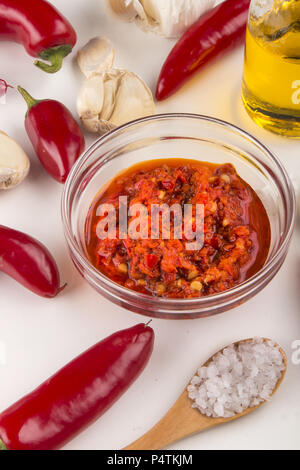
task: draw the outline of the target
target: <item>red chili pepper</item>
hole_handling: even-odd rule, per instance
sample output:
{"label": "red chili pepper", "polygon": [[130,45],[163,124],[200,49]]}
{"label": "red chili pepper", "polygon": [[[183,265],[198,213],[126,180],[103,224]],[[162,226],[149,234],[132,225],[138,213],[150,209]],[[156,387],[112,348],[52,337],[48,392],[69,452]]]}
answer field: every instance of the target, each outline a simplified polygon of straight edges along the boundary
{"label": "red chili pepper", "polygon": [[6,95],[8,87],[9,88],[13,88],[13,87],[9,85],[2,79],[0,79],[0,98]]}
{"label": "red chili pepper", "polygon": [[172,181],[167,180],[163,181],[162,182],[163,187],[169,191],[172,191],[174,189],[175,185],[176,184]]}
{"label": "red chili pepper", "polygon": [[65,182],[71,169],[76,161],[84,150],[85,146],[85,141],[81,130],[79,126],[68,109],[60,102],[53,100],[36,100],[29,95],[24,89],[18,87],[19,91],[24,98],[28,106],[28,111],[26,115],[25,122],[26,131],[39,158],[44,167],[49,174],[60,183]]}
{"label": "red chili pepper", "polygon": [[212,237],[214,238],[211,238],[210,242],[209,242],[212,247],[217,250],[219,247],[219,241],[217,237]]}
{"label": "red chili pepper", "polygon": [[66,286],[60,287],[60,278],[57,266],[52,256],[46,247],[36,240],[26,234],[1,225],[0,226],[0,271],[5,273],[36,294],[44,297],[53,298]]}
{"label": "red chili pepper", "polygon": [[154,333],[150,327],[143,324],[139,324],[131,328],[116,333],[97,344],[72,361],[33,392],[0,414],[0,434],[3,449],[14,450],[52,450],[59,449],[86,427],[106,412],[121,396],[138,377],[148,362],[153,349]]}
{"label": "red chili pepper", "polygon": [[35,62],[35,65],[44,71],[50,73],[55,73],[61,68],[63,60],[72,50],[77,40],[76,34],[70,23],[48,2],[44,0],[0,0],[0,40],[8,40],[22,43],[29,55],[48,61],[50,65],[39,60]]}
{"label": "red chili pepper", "polygon": [[163,66],[157,83],[156,96],[157,100],[163,100],[180,88],[186,81],[202,67],[212,59],[244,42],[250,0],[227,0],[205,14],[188,29],[172,50]]}
{"label": "red chili pepper", "polygon": [[146,257],[147,265],[150,269],[153,269],[156,264],[158,263],[159,259],[156,255],[152,254],[148,254]]}

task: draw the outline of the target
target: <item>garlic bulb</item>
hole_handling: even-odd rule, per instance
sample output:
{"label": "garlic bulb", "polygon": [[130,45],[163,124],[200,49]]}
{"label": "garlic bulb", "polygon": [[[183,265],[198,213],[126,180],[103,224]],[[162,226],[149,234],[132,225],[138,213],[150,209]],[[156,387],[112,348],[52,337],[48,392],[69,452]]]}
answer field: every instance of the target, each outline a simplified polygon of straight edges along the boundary
{"label": "garlic bulb", "polygon": [[104,133],[118,126],[135,119],[154,114],[155,110],[153,97],[151,92],[141,78],[134,74],[126,70],[120,69],[112,69],[115,53],[111,42],[105,38],[98,37],[89,41],[87,45],[82,48],[77,57],[79,66],[87,79],[79,93],[77,101],[77,107],[79,115],[84,126],[89,131],[95,133]]}
{"label": "garlic bulb", "polygon": [[88,78],[95,73],[102,73],[111,69],[113,65],[115,52],[111,42],[107,38],[103,37],[95,37],[88,42],[78,53],[77,58],[78,64],[80,68],[84,75]]}
{"label": "garlic bulb", "polygon": [[77,107],[79,115],[84,126],[88,131],[101,134],[132,120],[154,114],[155,110],[153,98],[151,92],[142,80],[135,74],[126,70],[117,69],[113,69],[102,74],[96,74],[89,78],[84,84],[78,96]]}
{"label": "garlic bulb", "polygon": [[123,19],[129,21],[134,19],[143,29],[150,30],[161,33],[164,37],[175,38],[181,35],[204,13],[214,6],[216,0],[106,0],[111,11]]}
{"label": "garlic bulb", "polygon": [[21,147],[12,139],[8,135],[1,131],[0,132],[0,189],[4,190],[13,188],[22,182],[26,177],[29,171],[30,166],[30,162],[27,156]]}

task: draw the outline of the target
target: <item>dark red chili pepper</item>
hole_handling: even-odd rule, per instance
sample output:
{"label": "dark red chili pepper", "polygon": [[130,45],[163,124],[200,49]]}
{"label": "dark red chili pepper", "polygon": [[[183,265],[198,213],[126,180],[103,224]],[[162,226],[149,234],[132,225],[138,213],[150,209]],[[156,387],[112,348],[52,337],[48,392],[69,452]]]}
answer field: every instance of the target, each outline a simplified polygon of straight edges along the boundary
{"label": "dark red chili pepper", "polygon": [[36,240],[26,234],[1,225],[0,226],[0,271],[5,273],[36,294],[44,297],[53,298],[66,286],[60,287],[60,278],[57,266],[52,256],[46,247]]}
{"label": "dark red chili pepper", "polygon": [[9,85],[2,79],[0,79],[0,98],[6,95],[8,87],[9,88],[13,88],[13,87]]}
{"label": "dark red chili pepper", "polygon": [[173,190],[175,186],[174,182],[167,180],[163,181],[162,182],[163,187],[169,191],[172,191]]}
{"label": "dark red chili pepper", "polygon": [[55,73],[61,68],[63,60],[72,50],[77,40],[76,34],[70,23],[48,2],[44,0],[0,0],[0,40],[8,40],[22,43],[29,55],[48,61],[50,65],[39,60],[35,62],[35,65],[44,71],[50,73]]}
{"label": "dark red chili pepper", "polygon": [[16,450],[50,450],[59,449],[86,427],[105,413],[139,376],[148,362],[153,349],[154,333],[150,327],[143,324],[139,324],[131,328],[116,333],[97,344],[72,361],[33,392],[0,414],[0,435],[3,449]]}
{"label": "dark red chili pepper", "polygon": [[85,139],[79,126],[68,109],[60,102],[53,100],[35,100],[22,88],[18,87],[28,106],[28,111],[26,115],[25,122],[26,130],[39,159],[49,174],[60,183],[65,182],[72,167],[85,148]]}
{"label": "dark red chili pepper", "polygon": [[209,242],[212,247],[217,250],[219,247],[219,241],[217,237],[212,237],[214,238],[211,238],[210,242]]}
{"label": "dark red chili pepper", "polygon": [[250,0],[226,0],[205,14],[188,29],[172,50],[165,62],[162,69],[157,83],[156,96],[158,100],[163,100],[180,88],[191,76],[212,59],[244,42]]}
{"label": "dark red chili pepper", "polygon": [[156,264],[158,263],[159,259],[156,255],[152,254],[148,254],[146,257],[146,261],[149,268],[152,269],[153,269]]}

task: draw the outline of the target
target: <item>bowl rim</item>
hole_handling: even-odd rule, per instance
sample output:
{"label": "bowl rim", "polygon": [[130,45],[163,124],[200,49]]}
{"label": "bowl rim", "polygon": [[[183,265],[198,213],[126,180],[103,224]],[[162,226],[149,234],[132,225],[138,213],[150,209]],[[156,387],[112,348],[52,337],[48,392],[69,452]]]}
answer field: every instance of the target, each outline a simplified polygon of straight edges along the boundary
{"label": "bowl rim", "polygon": [[[111,293],[116,290],[132,300],[144,301],[147,303],[157,303],[161,308],[174,306],[174,304],[201,308],[201,304],[205,305],[210,302],[214,305],[220,301],[223,303],[233,297],[238,298],[253,287],[263,281],[266,276],[280,261],[284,257],[291,239],[294,229],[296,217],[296,200],[295,191],[287,171],[277,156],[265,145],[252,135],[243,129],[222,119],[194,113],[163,113],[144,117],[129,122],[112,130],[101,136],[85,150],[74,165],[65,184],[61,201],[61,210],[64,232],[69,247],[72,253],[83,268],[94,278],[109,287]],[[74,180],[83,163],[87,161],[94,150],[119,133],[138,124],[162,120],[183,119],[194,119],[209,122],[238,133],[240,137],[244,138],[254,144],[262,151],[268,155],[277,166],[281,173],[290,201],[290,217],[287,221],[287,227],[284,233],[281,233],[280,245],[276,251],[260,270],[248,279],[234,287],[222,292],[207,296],[189,299],[156,297],[128,289],[113,281],[98,270],[93,265],[86,256],[84,256],[75,239],[71,227],[71,221],[68,215],[68,202],[70,193],[72,189]],[[103,155],[99,160],[104,159]]]}

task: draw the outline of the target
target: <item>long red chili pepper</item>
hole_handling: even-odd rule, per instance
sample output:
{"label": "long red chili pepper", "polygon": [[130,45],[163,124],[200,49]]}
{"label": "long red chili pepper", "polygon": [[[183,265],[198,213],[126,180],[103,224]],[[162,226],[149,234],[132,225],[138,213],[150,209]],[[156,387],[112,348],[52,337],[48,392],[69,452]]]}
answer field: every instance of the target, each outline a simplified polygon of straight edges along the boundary
{"label": "long red chili pepper", "polygon": [[60,448],[109,409],[137,378],[147,364],[153,350],[154,332],[150,327],[143,324],[139,324],[131,328],[116,333],[97,344],[72,361],[33,392],[16,403],[0,415],[0,449],[19,450],[52,450]]}
{"label": "long red chili pepper", "polygon": [[8,87],[9,88],[13,88],[12,86],[7,84],[5,80],[1,79],[0,80],[0,98],[6,95]]}
{"label": "long red chili pepper", "polygon": [[22,43],[29,55],[48,61],[50,65],[39,60],[35,62],[35,65],[44,71],[50,73],[55,73],[61,68],[63,60],[72,50],[77,40],[76,34],[70,23],[48,2],[44,0],[0,0],[0,40],[8,40]]}
{"label": "long red chili pepper", "polygon": [[156,96],[158,100],[163,100],[180,88],[186,81],[202,67],[212,59],[244,42],[250,0],[226,0],[204,15],[189,28],[175,46],[164,63],[157,83]]}
{"label": "long red chili pepper", "polygon": [[28,106],[28,110],[25,120],[25,125],[28,135],[37,154],[41,162],[49,174],[60,183],[65,182],[72,167],[85,148],[85,139],[79,126],[68,109],[60,102],[53,100],[36,100],[29,95],[24,89],[18,87]]}
{"label": "long red chili pepper", "polygon": [[57,266],[52,256],[46,247],[36,240],[26,234],[1,225],[0,226],[0,271],[8,275],[27,288],[36,294],[45,297],[51,298],[56,296],[64,287],[60,287],[60,278]]}

